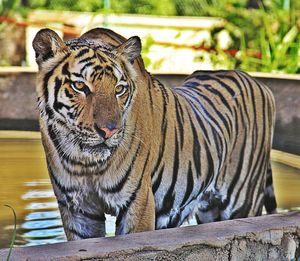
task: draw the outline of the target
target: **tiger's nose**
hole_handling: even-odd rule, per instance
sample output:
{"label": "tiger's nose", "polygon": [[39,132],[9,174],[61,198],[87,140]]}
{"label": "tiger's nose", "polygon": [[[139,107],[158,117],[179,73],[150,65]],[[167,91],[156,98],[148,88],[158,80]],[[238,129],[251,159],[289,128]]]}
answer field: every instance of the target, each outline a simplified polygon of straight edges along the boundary
{"label": "tiger's nose", "polygon": [[101,129],[104,133],[104,138],[106,139],[110,138],[113,134],[117,132],[117,129],[112,129],[112,130],[108,128],[104,127],[105,128],[100,128],[100,131]]}
{"label": "tiger's nose", "polygon": [[98,134],[103,138],[107,139],[109,138],[119,130],[116,127],[116,123],[112,122],[108,122],[110,123],[107,123],[105,127],[101,127],[99,128],[95,123],[95,128]]}

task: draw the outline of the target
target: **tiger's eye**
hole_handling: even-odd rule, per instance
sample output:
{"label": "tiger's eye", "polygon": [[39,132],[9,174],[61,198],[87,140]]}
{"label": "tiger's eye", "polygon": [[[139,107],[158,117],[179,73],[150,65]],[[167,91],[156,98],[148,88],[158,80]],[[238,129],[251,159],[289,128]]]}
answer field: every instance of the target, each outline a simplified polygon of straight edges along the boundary
{"label": "tiger's eye", "polygon": [[91,94],[91,90],[89,88],[85,83],[81,82],[72,82],[71,85],[72,89],[77,92],[80,93],[82,93],[86,95],[86,96],[90,94]]}
{"label": "tiger's eye", "polygon": [[117,85],[115,88],[115,93],[117,97],[118,95],[118,97],[123,95],[127,90],[127,87],[123,85]]}

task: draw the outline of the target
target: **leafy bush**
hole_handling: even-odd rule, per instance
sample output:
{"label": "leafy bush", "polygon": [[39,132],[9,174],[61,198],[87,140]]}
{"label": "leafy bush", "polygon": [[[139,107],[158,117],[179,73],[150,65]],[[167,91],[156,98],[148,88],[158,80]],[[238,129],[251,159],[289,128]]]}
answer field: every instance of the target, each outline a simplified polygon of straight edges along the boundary
{"label": "leafy bush", "polygon": [[[300,1],[296,0],[180,0],[138,0],[134,1],[130,0],[88,0],[84,1],[78,0],[28,0],[24,1],[18,0],[0,0],[0,14],[3,16],[11,16],[12,13],[23,14],[26,9],[38,8],[50,10],[75,11],[86,11],[112,13],[126,13],[160,15],[211,16],[224,18],[227,22],[224,29],[229,33],[232,40],[232,44],[230,48],[240,50],[235,57],[231,57],[216,45],[215,47],[216,51],[212,53],[212,59],[217,63],[221,60],[214,56],[219,56],[229,68],[233,67],[249,71],[256,71],[296,73],[300,73],[300,49],[299,45],[300,41]],[[215,38],[223,28],[212,30],[212,38],[216,44]],[[260,8],[254,9],[248,8],[255,5]],[[258,4],[263,2],[263,6]]]}

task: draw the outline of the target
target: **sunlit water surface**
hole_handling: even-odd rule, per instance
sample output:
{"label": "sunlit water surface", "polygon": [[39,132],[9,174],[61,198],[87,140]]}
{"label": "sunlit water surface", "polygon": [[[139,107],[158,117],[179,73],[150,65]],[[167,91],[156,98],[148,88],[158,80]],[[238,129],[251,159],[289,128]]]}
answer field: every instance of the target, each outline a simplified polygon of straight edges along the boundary
{"label": "sunlit water surface", "polygon": [[[45,244],[66,241],[57,205],[48,176],[43,149],[39,137],[39,133],[26,133],[24,138],[24,133],[18,134],[14,133],[0,132],[0,173],[1,177],[0,186],[0,248],[8,247],[10,243],[13,232],[14,221],[11,210],[3,205],[7,204],[14,208],[17,216],[17,237],[15,245],[30,245]],[[277,162],[273,162],[274,182],[278,204],[282,211],[289,209],[299,209],[300,203],[300,168],[290,166]],[[107,217],[107,235],[113,235],[115,218],[111,217]]]}

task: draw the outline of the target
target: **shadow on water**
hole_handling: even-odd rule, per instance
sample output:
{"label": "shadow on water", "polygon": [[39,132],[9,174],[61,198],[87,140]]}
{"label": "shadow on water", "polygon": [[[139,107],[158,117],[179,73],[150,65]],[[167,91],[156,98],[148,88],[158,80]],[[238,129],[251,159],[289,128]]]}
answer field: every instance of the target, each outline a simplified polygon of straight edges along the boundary
{"label": "shadow on water", "polygon": [[[16,246],[46,244],[66,241],[57,205],[47,171],[43,149],[41,145],[39,133],[0,132],[0,173],[1,177],[0,186],[0,248],[4,248],[9,246],[13,227],[13,217],[10,209],[3,206],[7,204],[15,209],[17,216],[17,239]],[[300,166],[292,167],[276,160],[273,164],[275,190],[279,206],[283,212],[289,209],[299,209],[300,203],[299,188],[300,190]],[[115,218],[107,217],[107,231],[108,235],[113,235]]]}

